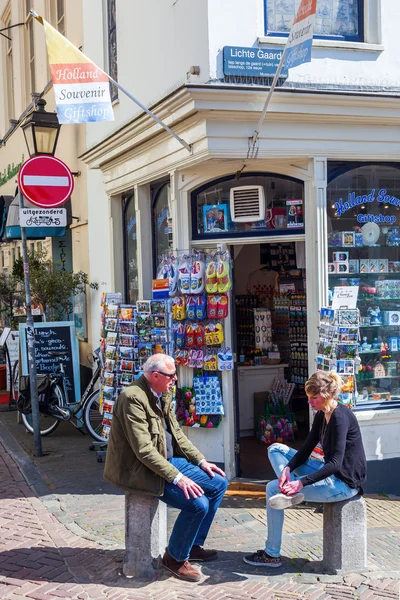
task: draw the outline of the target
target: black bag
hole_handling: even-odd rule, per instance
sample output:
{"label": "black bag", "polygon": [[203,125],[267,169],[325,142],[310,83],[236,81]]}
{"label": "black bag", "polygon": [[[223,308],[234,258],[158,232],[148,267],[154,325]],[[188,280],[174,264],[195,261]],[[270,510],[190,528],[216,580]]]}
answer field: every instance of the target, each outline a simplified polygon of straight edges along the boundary
{"label": "black bag", "polygon": [[[53,393],[54,383],[48,375],[43,375],[39,374],[37,377],[37,383],[39,403],[39,407],[40,411],[45,412],[53,397]],[[17,402],[17,407],[18,411],[24,414],[30,414],[32,410],[31,405],[31,396],[29,376],[19,376],[19,394]]]}

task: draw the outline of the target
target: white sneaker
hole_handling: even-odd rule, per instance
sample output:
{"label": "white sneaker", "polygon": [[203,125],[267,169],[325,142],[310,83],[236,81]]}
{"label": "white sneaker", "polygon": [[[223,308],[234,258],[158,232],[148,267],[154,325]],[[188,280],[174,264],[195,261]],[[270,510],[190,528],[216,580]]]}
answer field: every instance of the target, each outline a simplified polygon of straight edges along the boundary
{"label": "white sneaker", "polygon": [[286,495],[282,493],[278,493],[270,498],[267,504],[272,508],[280,510],[288,508],[299,504],[304,501],[304,494],[299,493],[292,495]]}

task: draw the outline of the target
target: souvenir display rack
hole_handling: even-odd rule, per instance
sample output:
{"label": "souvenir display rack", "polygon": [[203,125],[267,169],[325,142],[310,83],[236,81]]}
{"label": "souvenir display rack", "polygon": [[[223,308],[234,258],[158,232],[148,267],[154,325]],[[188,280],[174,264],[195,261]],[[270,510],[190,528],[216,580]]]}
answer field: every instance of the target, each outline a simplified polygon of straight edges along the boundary
{"label": "souvenir display rack", "polygon": [[191,368],[194,372],[192,388],[177,389],[177,418],[182,425],[192,427],[216,428],[224,415],[220,379],[216,372],[233,370],[233,354],[231,349],[225,346],[224,320],[228,318],[232,283],[231,260],[229,252],[221,251],[210,253],[202,251],[195,251],[190,253],[169,254],[163,257],[157,275],[158,279],[169,279],[169,299],[167,306],[171,328],[169,353],[173,356],[178,366]]}
{"label": "souvenir display rack", "polygon": [[356,377],[360,364],[358,353],[360,314],[358,309],[342,309],[322,308],[320,312],[319,339],[317,362],[317,369],[325,371],[336,371],[343,379],[342,391],[338,397],[339,401],[351,408],[355,405],[357,396]]}
{"label": "souvenir display rack", "polygon": [[290,322],[289,315],[290,295],[286,293],[280,293],[274,295],[274,311],[275,315],[274,324],[274,341],[278,344],[281,355],[281,358],[284,363],[290,363],[291,349],[289,332]]}
{"label": "souvenir display rack", "polygon": [[302,388],[307,380],[308,376],[308,354],[307,331],[307,315],[306,298],[305,294],[292,294],[290,297],[289,314],[289,328],[290,350],[290,362],[291,382],[296,384],[298,388]]}
{"label": "souvenir display rack", "polygon": [[255,332],[254,309],[258,308],[259,303],[257,295],[236,295],[236,321],[237,343],[237,348],[239,352],[239,362],[244,363],[250,362],[254,358],[255,342]]}
{"label": "souvenir display rack", "polygon": [[102,434],[106,440],[109,434],[114,403],[123,389],[133,383],[142,373],[142,366],[149,356],[155,353],[169,353],[167,302],[163,300],[138,300],[136,305],[122,304],[122,296],[118,293],[104,293],[102,300],[101,329],[101,339],[100,350],[103,367],[101,372],[99,409],[103,415],[103,427]]}
{"label": "souvenir display rack", "polygon": [[195,252],[191,254],[182,254],[179,259],[172,255],[164,256],[158,272],[158,277],[169,278],[169,291],[172,323],[171,327],[172,353],[177,365],[205,371],[233,370],[233,358],[232,349],[224,347],[224,320],[228,317],[230,300],[229,292],[232,286],[231,259],[228,252],[219,251],[212,254],[201,252]]}

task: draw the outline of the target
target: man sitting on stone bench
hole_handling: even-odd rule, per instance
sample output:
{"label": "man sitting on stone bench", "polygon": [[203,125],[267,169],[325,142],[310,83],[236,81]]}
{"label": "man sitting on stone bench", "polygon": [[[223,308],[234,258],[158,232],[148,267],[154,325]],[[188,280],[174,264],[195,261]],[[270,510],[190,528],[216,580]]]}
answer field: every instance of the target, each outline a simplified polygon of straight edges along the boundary
{"label": "man sitting on stone bench", "polygon": [[111,430],[107,452],[104,476],[107,481],[126,491],[155,496],[168,505],[181,510],[176,520],[162,564],[177,577],[189,581],[199,581],[202,573],[188,561],[203,562],[217,559],[216,550],[207,550],[202,547],[205,541],[216,512],[228,485],[225,473],[217,466],[208,462],[183,433],[176,419],[173,406],[171,389],[177,379],[174,358],[163,354],[154,354],[143,366],[143,375],[121,393],[114,407]]}
{"label": "man sitting on stone bench", "polygon": [[[279,479],[267,483],[267,518],[268,536],[264,550],[260,550],[251,555],[244,557],[245,562],[254,566],[281,567],[280,554],[284,516],[283,509],[299,504],[304,500],[317,503],[328,503],[344,501],[363,493],[362,487],[366,478],[366,459],[357,418],[351,410],[336,400],[341,390],[343,382],[339,375],[332,371],[328,373],[319,370],[309,378],[305,385],[305,389],[309,404],[316,413],[311,430],[304,444],[297,452],[282,444],[273,444],[268,451],[270,462]],[[322,447],[324,458],[320,460],[309,457],[317,444]]]}

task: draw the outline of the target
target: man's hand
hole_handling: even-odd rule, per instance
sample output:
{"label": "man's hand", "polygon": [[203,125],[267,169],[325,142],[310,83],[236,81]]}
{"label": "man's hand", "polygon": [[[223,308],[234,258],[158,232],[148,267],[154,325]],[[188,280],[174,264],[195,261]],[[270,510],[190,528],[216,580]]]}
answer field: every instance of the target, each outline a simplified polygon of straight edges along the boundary
{"label": "man's hand", "polygon": [[280,491],[283,492],[283,486],[288,483],[290,482],[290,469],[287,467],[285,467],[282,472],[279,478],[278,482]]}
{"label": "man's hand", "polygon": [[287,495],[292,495],[297,493],[301,491],[304,487],[300,480],[295,480],[297,481],[292,481],[283,485],[282,488],[282,492]]}
{"label": "man's hand", "polygon": [[194,498],[201,497],[204,493],[203,489],[199,485],[189,478],[183,475],[176,484],[179,488],[183,490],[186,499],[190,500],[190,494]]}
{"label": "man's hand", "polygon": [[214,477],[214,472],[219,474],[224,477],[226,477],[226,475],[224,471],[214,464],[209,462],[205,460],[203,460],[200,465],[201,469],[203,469],[210,477]]}

